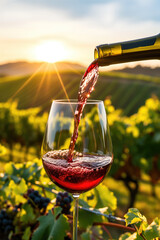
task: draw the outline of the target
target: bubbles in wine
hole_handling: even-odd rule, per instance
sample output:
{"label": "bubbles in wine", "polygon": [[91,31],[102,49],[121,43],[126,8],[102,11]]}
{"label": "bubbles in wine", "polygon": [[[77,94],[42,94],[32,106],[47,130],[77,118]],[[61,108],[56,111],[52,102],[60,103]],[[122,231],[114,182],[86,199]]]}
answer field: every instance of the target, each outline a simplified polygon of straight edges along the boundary
{"label": "bubbles in wine", "polygon": [[72,193],[79,193],[87,191],[92,188],[98,185],[103,179],[106,174],[109,170],[112,163],[112,157],[103,155],[93,155],[85,154],[83,155],[74,151],[74,156],[72,162],[68,162],[68,156],[69,150],[61,150],[59,151],[51,151],[44,155],[42,159],[43,159],[43,164],[46,171],[51,180],[60,187]]}

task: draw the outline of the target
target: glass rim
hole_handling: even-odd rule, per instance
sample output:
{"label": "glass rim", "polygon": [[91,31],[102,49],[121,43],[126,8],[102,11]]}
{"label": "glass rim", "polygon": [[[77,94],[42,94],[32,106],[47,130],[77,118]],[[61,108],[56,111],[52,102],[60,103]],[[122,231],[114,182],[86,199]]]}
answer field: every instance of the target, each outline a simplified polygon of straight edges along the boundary
{"label": "glass rim", "polygon": [[[53,100],[52,103],[67,104],[82,104],[84,103],[78,102],[78,99],[56,99],[58,100]],[[101,100],[95,100],[89,99],[88,101],[87,99],[86,105],[89,104],[99,104],[104,102]]]}

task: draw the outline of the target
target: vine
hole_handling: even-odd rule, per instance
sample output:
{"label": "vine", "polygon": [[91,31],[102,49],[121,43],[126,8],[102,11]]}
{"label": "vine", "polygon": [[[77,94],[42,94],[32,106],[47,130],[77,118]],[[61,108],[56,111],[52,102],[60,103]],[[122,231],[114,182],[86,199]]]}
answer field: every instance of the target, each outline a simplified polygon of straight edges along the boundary
{"label": "vine", "polygon": [[[71,239],[72,212],[71,197],[66,193],[60,193],[57,187],[52,185],[41,166],[39,159],[35,159],[34,163],[28,162],[25,164],[16,164],[8,163],[5,167],[5,173],[0,175],[0,195],[1,211],[0,215],[1,227],[0,232],[1,236],[7,236],[11,240],[16,239],[33,240],[50,239],[54,238],[56,240],[67,239]],[[117,208],[116,199],[112,192],[109,191],[107,187],[102,184],[95,189],[81,195],[79,211],[79,231],[82,240],[91,239],[93,235],[95,239],[108,239],[114,239],[114,237],[108,228],[120,229],[127,233],[117,237],[118,240],[142,239],[151,240],[160,238],[160,219],[156,218],[151,224],[148,224],[146,219],[137,209],[133,208],[129,209],[127,214],[122,218],[114,216],[114,212]],[[7,221],[13,224],[6,230],[1,216],[5,213]],[[64,204],[61,205],[61,200],[67,204],[70,209],[70,211],[63,211]]]}

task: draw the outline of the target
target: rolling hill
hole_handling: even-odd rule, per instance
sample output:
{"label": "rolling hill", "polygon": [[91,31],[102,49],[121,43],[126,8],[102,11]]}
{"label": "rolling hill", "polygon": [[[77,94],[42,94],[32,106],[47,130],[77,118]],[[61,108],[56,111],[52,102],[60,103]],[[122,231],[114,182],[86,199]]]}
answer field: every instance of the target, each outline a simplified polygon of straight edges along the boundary
{"label": "rolling hill", "polygon": [[125,68],[121,70],[118,70],[118,72],[122,72],[134,74],[140,74],[150,76],[160,77],[160,67],[158,67],[152,68],[143,66],[143,67],[140,65],[135,66],[137,67],[131,68]]}
{"label": "rolling hill", "polygon": [[[35,72],[38,70],[38,72],[45,72],[47,67],[49,72],[54,70],[54,64],[51,64],[43,62],[32,62],[20,61],[18,62],[14,62],[3,64],[0,65],[0,76],[13,76],[11,75],[18,76],[36,73]],[[59,71],[64,70],[73,69],[78,71],[79,70],[85,70],[85,67],[77,63],[60,62],[56,62],[56,66]]]}
{"label": "rolling hill", "polygon": [[[2,73],[2,66],[0,66],[0,75],[8,75],[0,78],[0,102],[5,102],[9,100],[18,100],[18,108],[27,108],[40,106],[43,111],[48,111],[52,100],[55,99],[66,98],[64,87],[69,98],[76,98],[80,81],[85,69],[84,67],[78,64],[74,63],[71,64],[66,62],[67,63],[58,63],[54,66],[43,63],[34,64],[27,66],[26,62],[20,69],[20,63],[14,64],[8,64],[5,71],[4,65]],[[112,102],[115,107],[124,109],[124,113],[129,115],[135,113],[140,106],[144,104],[145,100],[153,95],[157,95],[160,99],[160,77],[157,77],[158,73],[156,73],[153,77],[153,69],[150,69],[151,75],[149,75],[149,68],[147,68],[147,74],[146,74],[146,69],[142,69],[143,74],[135,68],[135,73],[133,68],[130,74],[127,68],[120,71],[108,72],[101,72],[95,89],[91,96],[92,99],[99,99],[103,100],[107,97],[111,98]],[[14,67],[18,68],[17,72],[13,71]],[[158,72],[157,68],[155,71]]]}

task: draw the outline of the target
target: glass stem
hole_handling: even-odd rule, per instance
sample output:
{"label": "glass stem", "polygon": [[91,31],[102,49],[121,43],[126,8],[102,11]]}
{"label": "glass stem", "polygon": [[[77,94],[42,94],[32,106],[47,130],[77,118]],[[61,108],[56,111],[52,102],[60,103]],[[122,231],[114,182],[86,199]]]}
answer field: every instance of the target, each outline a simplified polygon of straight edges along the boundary
{"label": "glass stem", "polygon": [[73,194],[73,198],[74,200],[73,205],[74,203],[73,218],[73,240],[77,240],[77,233],[78,225],[77,227],[78,221],[78,205],[79,195],[77,195]]}

